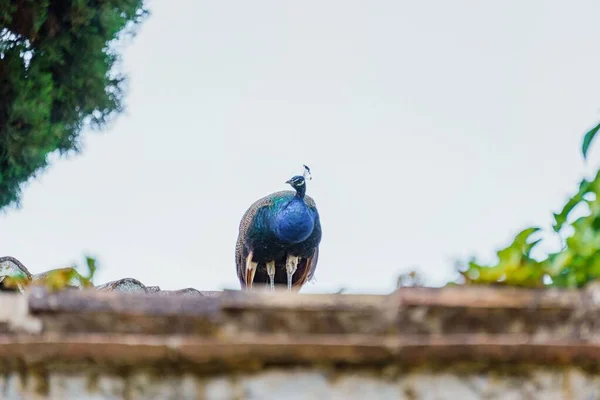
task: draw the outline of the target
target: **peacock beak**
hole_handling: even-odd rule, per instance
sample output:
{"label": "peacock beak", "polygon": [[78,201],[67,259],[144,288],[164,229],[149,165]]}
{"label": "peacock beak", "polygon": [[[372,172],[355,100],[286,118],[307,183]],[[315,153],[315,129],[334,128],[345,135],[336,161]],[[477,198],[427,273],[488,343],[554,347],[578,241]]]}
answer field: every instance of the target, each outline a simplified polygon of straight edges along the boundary
{"label": "peacock beak", "polygon": [[291,184],[291,180],[288,180],[284,183],[288,184]]}

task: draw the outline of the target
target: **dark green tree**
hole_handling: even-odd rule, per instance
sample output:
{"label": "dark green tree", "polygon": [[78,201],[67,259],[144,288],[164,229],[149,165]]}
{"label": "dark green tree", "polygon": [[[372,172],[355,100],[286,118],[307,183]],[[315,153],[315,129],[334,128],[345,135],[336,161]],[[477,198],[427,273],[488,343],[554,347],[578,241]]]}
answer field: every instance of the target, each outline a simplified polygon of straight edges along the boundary
{"label": "dark green tree", "polygon": [[115,69],[119,57],[113,46],[114,42],[126,34],[133,34],[147,13],[142,0],[0,0],[0,208],[19,202],[21,185],[45,167],[48,155],[57,150],[61,153],[78,150],[78,137],[84,127],[101,127],[113,116],[122,111],[124,76]]}

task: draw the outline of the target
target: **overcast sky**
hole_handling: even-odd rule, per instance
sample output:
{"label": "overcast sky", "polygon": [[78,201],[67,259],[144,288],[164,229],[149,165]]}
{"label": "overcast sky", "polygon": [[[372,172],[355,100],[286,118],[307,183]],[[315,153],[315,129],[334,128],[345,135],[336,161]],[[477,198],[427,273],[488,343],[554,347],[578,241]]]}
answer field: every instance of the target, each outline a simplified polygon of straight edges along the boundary
{"label": "overcast sky", "polygon": [[453,278],[453,260],[475,254],[487,261],[520,230],[532,224],[550,228],[552,215],[576,189],[579,180],[600,166],[600,143],[585,165],[580,154],[581,135],[600,119],[600,60],[597,0],[564,2],[544,0],[491,2],[471,1],[223,1],[155,0],[148,3],[152,14],[123,54],[129,81],[126,112],[101,133],[84,132],[84,151],[77,156],[53,160],[51,167],[25,187],[21,210],[9,209],[1,218],[0,241],[3,255],[18,257],[33,273],[83,260],[85,252],[99,257],[97,284],[127,276],[167,289],[190,287],[207,290],[239,287],[233,258],[239,220],[248,206],[260,196],[286,188],[285,181],[309,164],[314,178],[307,186],[321,213],[323,237],[315,284],[309,284],[303,292],[325,292],[346,288],[353,292],[387,292],[393,289],[397,274],[415,266],[437,285]]}

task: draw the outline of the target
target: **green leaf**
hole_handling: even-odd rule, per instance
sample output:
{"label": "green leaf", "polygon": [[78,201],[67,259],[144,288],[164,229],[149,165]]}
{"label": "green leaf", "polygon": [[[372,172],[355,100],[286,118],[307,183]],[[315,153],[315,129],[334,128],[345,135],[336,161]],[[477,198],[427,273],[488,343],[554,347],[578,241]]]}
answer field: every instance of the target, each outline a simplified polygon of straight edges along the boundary
{"label": "green leaf", "polygon": [[553,225],[553,230],[558,233],[566,222],[569,214],[572,210],[584,200],[584,196],[589,192],[591,186],[591,182],[585,179],[580,182],[578,193],[568,200],[568,201],[563,208],[559,214],[553,213],[555,221]]}
{"label": "green leaf", "polygon": [[595,136],[598,132],[600,129],[600,123],[597,125],[585,134],[582,146],[582,151],[584,159],[586,159],[589,148],[589,147]]}
{"label": "green leaf", "polygon": [[509,247],[521,247],[521,248],[526,245],[529,238],[534,234],[540,231],[540,227],[531,227],[525,229],[518,233],[512,243]]}
{"label": "green leaf", "polygon": [[91,279],[92,279],[97,269],[97,264],[95,258],[88,256],[86,256],[86,262],[88,269],[89,273],[88,278]]}
{"label": "green leaf", "polygon": [[525,245],[524,250],[524,255],[529,258],[532,250],[543,240],[541,239],[537,239],[532,242]]}

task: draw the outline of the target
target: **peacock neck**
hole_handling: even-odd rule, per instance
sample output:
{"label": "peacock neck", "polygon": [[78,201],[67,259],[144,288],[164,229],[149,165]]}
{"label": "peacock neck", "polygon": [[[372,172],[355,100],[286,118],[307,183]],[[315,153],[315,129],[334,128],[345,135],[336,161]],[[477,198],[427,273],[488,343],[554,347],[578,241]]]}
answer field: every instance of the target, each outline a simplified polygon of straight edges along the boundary
{"label": "peacock neck", "polygon": [[296,197],[301,198],[299,199],[304,199],[306,191],[306,185],[303,185],[298,188],[296,188]]}

